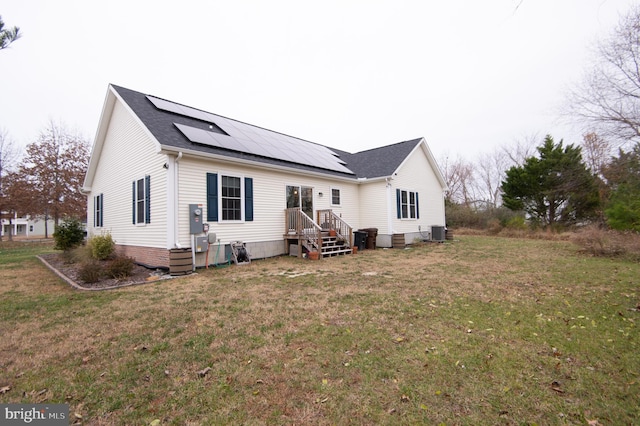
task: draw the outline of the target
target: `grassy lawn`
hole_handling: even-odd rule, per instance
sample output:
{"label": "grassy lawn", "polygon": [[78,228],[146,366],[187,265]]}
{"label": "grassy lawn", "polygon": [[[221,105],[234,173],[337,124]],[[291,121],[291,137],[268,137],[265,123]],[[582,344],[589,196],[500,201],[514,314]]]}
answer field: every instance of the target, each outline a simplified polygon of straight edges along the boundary
{"label": "grassy lawn", "polygon": [[32,257],[34,252],[51,250],[49,246],[0,246],[0,390],[0,403],[69,403],[71,414],[86,424],[106,425],[193,424],[540,424],[637,424],[640,414],[640,335],[638,331],[640,294],[640,264],[583,256],[569,242],[461,236],[454,243],[422,245],[405,250],[377,250],[315,262],[286,257],[257,261],[248,266],[204,270],[188,277],[103,292],[74,291]]}

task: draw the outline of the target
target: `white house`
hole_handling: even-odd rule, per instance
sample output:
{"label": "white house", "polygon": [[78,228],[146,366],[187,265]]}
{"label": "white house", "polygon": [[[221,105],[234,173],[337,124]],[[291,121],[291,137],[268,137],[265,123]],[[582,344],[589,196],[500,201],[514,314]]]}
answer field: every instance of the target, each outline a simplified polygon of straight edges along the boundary
{"label": "white house", "polygon": [[[263,258],[293,252],[349,253],[353,244],[353,231],[363,228],[377,228],[377,246],[392,247],[394,236],[410,243],[416,238],[429,237],[433,225],[442,228],[445,224],[444,195],[446,185],[426,141],[420,138],[353,154],[317,144],[121,87],[109,85],[83,188],[88,197],[88,215],[87,228],[89,236],[110,232],[119,251],[149,266],[169,266],[171,249],[192,248],[197,267],[205,264],[207,246],[202,247],[203,225],[207,224],[216,241],[209,249],[209,264],[220,261],[231,242],[243,241],[252,258]],[[325,233],[336,230],[337,237],[329,241]]]}
{"label": "white house", "polygon": [[[4,238],[10,236],[18,238],[44,238],[45,234],[45,220],[43,219],[27,217],[20,217],[15,213],[3,213],[0,217],[0,234]],[[54,231],[54,223],[53,219],[49,219],[47,225],[47,230],[50,237]]]}

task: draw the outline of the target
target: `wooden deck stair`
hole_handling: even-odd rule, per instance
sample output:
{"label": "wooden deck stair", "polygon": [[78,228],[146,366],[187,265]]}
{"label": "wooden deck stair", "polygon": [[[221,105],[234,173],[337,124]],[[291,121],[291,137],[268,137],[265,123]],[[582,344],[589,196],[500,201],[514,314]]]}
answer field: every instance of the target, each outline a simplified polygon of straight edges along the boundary
{"label": "wooden deck stair", "polygon": [[[353,253],[352,244],[352,228],[330,210],[321,210],[317,212],[318,222],[313,220],[298,208],[287,208],[285,212],[285,232],[284,236],[286,248],[286,254],[290,252],[290,245],[298,245],[297,256],[302,257],[304,250],[308,253],[317,252],[319,258],[323,258]],[[322,222],[323,226],[317,225]]]}
{"label": "wooden deck stair", "polygon": [[338,241],[338,238],[335,236],[330,236],[328,232],[322,232],[322,237],[321,254],[323,258],[327,257],[331,257],[341,255],[352,254],[352,249],[347,242],[343,241]]}

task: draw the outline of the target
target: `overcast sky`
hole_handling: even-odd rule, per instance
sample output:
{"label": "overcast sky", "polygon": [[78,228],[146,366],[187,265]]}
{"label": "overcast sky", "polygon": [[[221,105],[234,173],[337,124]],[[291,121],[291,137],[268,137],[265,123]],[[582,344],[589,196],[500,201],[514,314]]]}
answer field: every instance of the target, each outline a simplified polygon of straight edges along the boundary
{"label": "overcast sky", "polygon": [[341,1],[140,1],[0,0],[0,14],[7,26],[19,26],[24,36],[0,53],[0,126],[21,146],[33,141],[50,120],[63,122],[93,142],[108,84],[112,83],[315,142],[353,152],[424,136],[436,156],[460,156],[472,159],[477,154],[534,134],[550,134],[569,143],[580,142],[580,132],[558,119],[566,88],[580,79],[591,60],[590,49],[599,38],[606,37],[634,2],[629,0]]}

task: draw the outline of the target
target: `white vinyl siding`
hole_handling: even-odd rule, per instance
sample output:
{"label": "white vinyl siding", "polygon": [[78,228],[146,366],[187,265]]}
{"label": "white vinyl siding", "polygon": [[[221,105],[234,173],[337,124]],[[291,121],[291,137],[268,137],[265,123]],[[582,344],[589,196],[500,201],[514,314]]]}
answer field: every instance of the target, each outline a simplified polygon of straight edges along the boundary
{"label": "white vinyl siding", "polygon": [[[155,143],[131,114],[118,100],[114,105],[112,116],[106,134],[89,197],[104,194],[104,200],[108,200],[108,207],[103,213],[103,226],[100,230],[93,227],[93,221],[88,223],[88,235],[98,235],[104,231],[109,231],[117,244],[163,248],[167,248],[166,197],[166,182],[167,170],[163,168],[166,156],[157,153]],[[150,206],[151,223],[141,227],[132,224],[132,183],[145,176],[150,175],[150,193],[154,196]]]}
{"label": "white vinyl siding", "polygon": [[[369,182],[361,184],[359,188],[360,217],[359,222],[359,228],[378,228],[378,234],[384,234],[391,233],[388,225],[389,205],[387,188],[384,179],[379,181]],[[396,214],[394,209],[393,214]],[[395,197],[393,202],[395,203]]]}
{"label": "white vinyl siding", "polygon": [[[393,233],[418,233],[418,225],[423,229],[429,229],[433,225],[445,225],[443,194],[442,188],[422,148],[417,148],[407,159],[403,165],[399,168],[398,173],[391,182],[393,186]],[[407,191],[407,197],[412,192],[418,194],[416,208],[416,218],[412,220],[411,215],[410,197],[407,207],[410,220],[397,218],[396,205],[396,189]]]}
{"label": "white vinyl siding", "polygon": [[[321,209],[332,209],[330,196],[319,197],[318,193],[329,194],[331,187],[337,187],[337,181],[323,178],[267,169],[245,165],[234,165],[226,162],[185,157],[179,162],[180,197],[178,209],[179,213],[179,242],[184,246],[189,246],[190,242],[187,209],[188,204],[200,204],[207,205],[207,173],[218,173],[218,180],[222,176],[235,176],[252,178],[253,186],[253,221],[236,222],[232,221],[207,221],[210,225],[210,232],[214,232],[224,245],[232,241],[256,242],[282,240],[285,229],[286,185],[297,185],[313,189],[314,213]],[[358,197],[358,187],[356,183],[340,182],[342,206],[334,211],[355,229],[360,225],[356,222],[359,214]]]}

